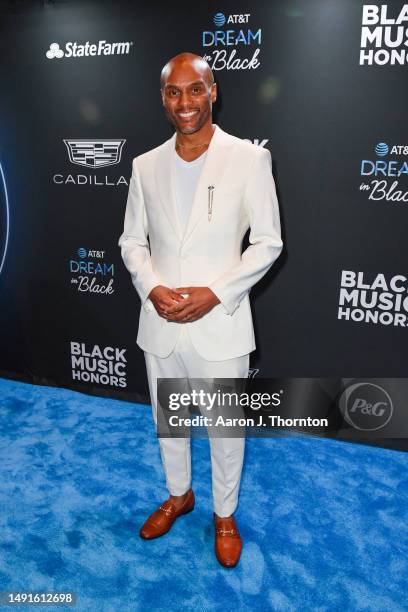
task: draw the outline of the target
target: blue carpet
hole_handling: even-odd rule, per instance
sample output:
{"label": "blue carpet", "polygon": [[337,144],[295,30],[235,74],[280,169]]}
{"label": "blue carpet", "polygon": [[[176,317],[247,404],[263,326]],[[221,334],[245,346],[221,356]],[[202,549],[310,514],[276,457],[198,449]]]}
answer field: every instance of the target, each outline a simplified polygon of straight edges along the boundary
{"label": "blue carpet", "polygon": [[[193,439],[193,484],[196,495],[196,510],[177,521],[169,535],[147,543],[138,537],[139,526],[167,495],[150,407],[90,396],[65,389],[38,386],[0,379],[1,452],[0,457],[0,591],[13,590],[52,592],[70,590],[77,593],[78,603],[74,610],[86,611],[235,610],[320,611],[343,610],[407,611],[408,568],[408,455],[402,452],[300,435],[267,439],[248,439],[237,520],[244,540],[244,550],[238,567],[224,570],[214,558],[213,545],[210,457],[207,439]],[[59,609],[40,606],[31,610]]]}

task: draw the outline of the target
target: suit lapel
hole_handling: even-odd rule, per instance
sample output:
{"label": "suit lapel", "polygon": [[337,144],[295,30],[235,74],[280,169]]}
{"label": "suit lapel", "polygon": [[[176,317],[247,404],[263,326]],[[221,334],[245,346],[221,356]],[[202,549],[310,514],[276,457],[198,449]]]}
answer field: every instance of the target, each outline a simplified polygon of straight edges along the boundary
{"label": "suit lapel", "polygon": [[213,206],[217,205],[217,188],[220,184],[230,152],[234,143],[232,138],[216,124],[215,131],[212,137],[198,182],[190,213],[183,236],[178,210],[175,192],[174,161],[173,157],[175,148],[176,132],[170,139],[165,142],[156,162],[156,179],[163,209],[180,242],[185,244],[192,234],[197,224],[203,216],[207,216],[208,208],[208,185],[214,185]]}
{"label": "suit lapel", "polygon": [[213,194],[214,208],[217,204],[217,188],[220,185],[227,161],[229,158],[228,154],[232,145],[233,139],[228,138],[228,135],[216,125],[215,131],[211,139],[203,166],[197,185],[197,187],[187,223],[185,233],[183,239],[183,244],[186,243],[191,236],[197,224],[203,216],[207,217],[208,211],[208,186],[212,185],[215,188]]}
{"label": "suit lapel", "polygon": [[156,182],[159,193],[162,206],[165,213],[180,242],[182,238],[182,231],[177,206],[175,191],[174,166],[173,159],[175,146],[176,134],[175,132],[172,137],[163,144],[158,156],[155,167],[155,174]]}

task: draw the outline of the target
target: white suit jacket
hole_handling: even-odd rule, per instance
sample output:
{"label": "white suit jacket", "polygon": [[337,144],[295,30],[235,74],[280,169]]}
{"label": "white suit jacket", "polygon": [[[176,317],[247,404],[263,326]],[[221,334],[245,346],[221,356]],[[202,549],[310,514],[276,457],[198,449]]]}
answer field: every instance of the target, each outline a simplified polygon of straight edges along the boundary
{"label": "white suit jacket", "polygon": [[[225,132],[217,124],[209,145],[184,235],[181,229],[176,198],[173,160],[176,133],[161,145],[134,158],[125,213],[124,230],[119,239],[122,257],[142,304],[136,343],[141,349],[160,357],[168,356],[176,344],[182,325],[187,325],[192,344],[202,357],[211,361],[224,360],[249,353],[256,348],[249,296],[250,288],[261,279],[279,256],[283,247],[278,204],[269,151]],[[159,316],[148,295],[157,284],[172,288],[190,286],[209,286],[221,301],[212,310],[198,320],[188,323],[171,322]],[[208,188],[213,185],[212,218],[208,220]],[[250,246],[241,254],[243,238],[249,228]]]}

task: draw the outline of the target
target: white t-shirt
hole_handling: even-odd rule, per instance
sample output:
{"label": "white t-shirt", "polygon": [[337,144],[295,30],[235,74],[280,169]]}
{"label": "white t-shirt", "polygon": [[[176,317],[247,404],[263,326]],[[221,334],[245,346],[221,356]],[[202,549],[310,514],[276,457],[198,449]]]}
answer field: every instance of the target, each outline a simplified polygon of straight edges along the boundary
{"label": "white t-shirt", "polygon": [[182,230],[184,232],[190,212],[198,182],[207,152],[206,151],[196,159],[189,162],[182,159],[174,149],[175,177],[175,190],[177,203]]}

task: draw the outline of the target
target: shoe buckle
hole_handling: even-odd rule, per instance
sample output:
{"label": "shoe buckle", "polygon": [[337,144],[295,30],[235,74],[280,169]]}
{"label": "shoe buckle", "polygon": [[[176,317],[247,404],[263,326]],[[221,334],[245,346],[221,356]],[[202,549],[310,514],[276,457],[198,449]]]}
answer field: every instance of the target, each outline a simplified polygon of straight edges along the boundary
{"label": "shoe buckle", "polygon": [[167,508],[162,505],[161,504],[160,508],[167,516],[171,516],[173,513],[173,509],[171,508]]}
{"label": "shoe buckle", "polygon": [[237,533],[238,532],[234,529],[226,530],[222,528],[218,528],[217,530],[217,534],[222,535],[230,534],[231,535],[236,535]]}

